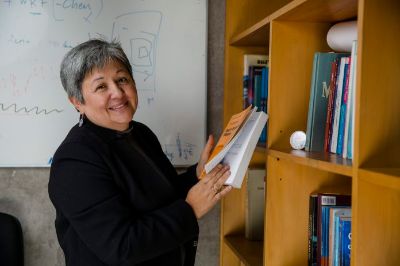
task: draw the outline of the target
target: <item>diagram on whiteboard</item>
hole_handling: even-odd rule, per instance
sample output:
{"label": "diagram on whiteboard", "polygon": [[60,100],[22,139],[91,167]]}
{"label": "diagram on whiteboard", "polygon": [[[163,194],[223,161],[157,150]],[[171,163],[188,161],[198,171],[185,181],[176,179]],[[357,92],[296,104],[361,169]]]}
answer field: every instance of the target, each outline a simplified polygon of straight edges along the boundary
{"label": "diagram on whiteboard", "polygon": [[161,24],[162,22],[162,13],[158,11],[143,11],[139,12],[133,12],[121,15],[115,18],[112,31],[112,39],[119,39],[129,58],[133,68],[134,76],[137,86],[139,90],[155,90],[155,76],[157,49],[157,42]]}

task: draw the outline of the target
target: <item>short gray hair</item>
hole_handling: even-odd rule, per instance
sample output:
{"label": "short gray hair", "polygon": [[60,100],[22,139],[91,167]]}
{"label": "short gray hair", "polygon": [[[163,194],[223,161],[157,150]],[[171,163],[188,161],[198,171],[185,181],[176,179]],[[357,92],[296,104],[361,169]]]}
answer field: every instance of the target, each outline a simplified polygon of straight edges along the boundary
{"label": "short gray hair", "polygon": [[80,44],[70,50],[64,57],[61,64],[60,72],[60,76],[63,87],[69,97],[74,97],[83,104],[84,102],[82,91],[82,84],[86,75],[96,68],[102,68],[111,61],[118,61],[125,67],[133,79],[132,68],[130,63],[119,42],[114,40],[110,42],[99,39],[92,39]]}

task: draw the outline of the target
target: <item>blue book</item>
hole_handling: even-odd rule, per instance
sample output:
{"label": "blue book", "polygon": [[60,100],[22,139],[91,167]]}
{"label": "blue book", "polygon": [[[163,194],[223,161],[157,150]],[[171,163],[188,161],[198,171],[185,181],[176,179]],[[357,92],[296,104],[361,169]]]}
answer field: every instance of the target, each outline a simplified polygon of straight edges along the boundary
{"label": "blue book", "polygon": [[341,237],[341,246],[340,265],[343,266],[350,266],[351,250],[351,217],[341,217],[339,223],[340,232],[339,234]]}
{"label": "blue book", "polygon": [[337,53],[324,53],[318,52],[314,54],[313,67],[311,83],[308,114],[306,136],[305,151],[323,151],[324,147],[325,129],[329,94],[331,89],[329,88],[332,63],[339,57],[343,56],[343,54]]}
{"label": "blue book", "polygon": [[345,122],[346,116],[348,102],[349,76],[349,62],[348,60],[345,64],[344,69],[344,73],[345,73],[342,91],[342,96],[340,108],[339,125],[338,133],[337,148],[336,153],[341,156],[343,151],[344,137]]}
{"label": "blue book", "polygon": [[317,237],[318,235],[317,244],[317,265],[328,265],[329,247],[329,217],[330,211],[329,209],[334,207],[351,206],[351,195],[338,194],[334,193],[318,193],[318,210],[317,214],[318,216]]}
{"label": "blue book", "polygon": [[252,82],[250,80],[250,75],[249,70],[250,66],[264,66],[268,64],[268,56],[266,55],[254,54],[245,54],[244,56],[243,69],[243,109],[247,108],[250,104],[253,104],[252,99],[253,95],[251,90],[249,93],[249,86],[253,85],[248,83]]}
{"label": "blue book", "polygon": [[262,85],[262,69],[265,67],[254,67],[252,68],[253,74],[253,79],[254,77],[253,83],[254,99],[253,103],[255,107],[256,106],[261,107],[261,103]]}
{"label": "blue book", "polygon": [[342,207],[335,209],[331,210],[331,220],[332,224],[330,226],[330,246],[331,244],[329,251],[329,265],[338,266],[339,266],[339,253],[340,255],[339,249],[340,245],[339,240],[339,219],[342,217],[351,217],[351,208],[349,207]]}
{"label": "blue book", "polygon": [[[266,67],[264,67],[263,66],[261,78],[262,76],[261,83],[261,102],[260,107],[263,112],[267,113],[267,109],[268,91],[268,75],[269,73],[267,65]],[[266,143],[266,125],[263,129],[260,139],[261,144],[262,143]]]}

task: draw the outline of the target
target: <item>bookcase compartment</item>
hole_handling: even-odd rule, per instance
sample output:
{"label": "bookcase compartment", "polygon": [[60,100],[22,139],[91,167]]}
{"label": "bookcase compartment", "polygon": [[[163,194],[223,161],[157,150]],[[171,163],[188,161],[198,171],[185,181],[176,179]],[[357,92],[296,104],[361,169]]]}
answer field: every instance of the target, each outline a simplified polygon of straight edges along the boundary
{"label": "bookcase compartment", "polygon": [[[224,122],[242,109],[242,98],[243,54],[248,53],[260,53],[269,54],[268,133],[266,150],[257,151],[252,164],[266,164],[267,178],[264,241],[261,245],[264,255],[249,252],[247,243],[240,240],[244,230],[244,197],[244,191],[235,191],[222,200],[221,249],[221,265],[308,265],[308,222],[310,193],[317,191],[352,193],[352,220],[351,265],[371,266],[380,265],[400,265],[400,113],[400,92],[398,82],[400,74],[400,0],[275,0],[271,1],[251,0],[227,0],[224,107]],[[331,51],[326,42],[326,35],[332,25],[346,20],[357,20],[358,43],[356,69],[354,144],[353,161],[325,152],[309,152],[302,150],[294,150],[290,147],[289,138],[293,132],[299,130],[306,131],[314,53]],[[248,259],[255,256],[263,257],[255,262]]]}
{"label": "bookcase compartment", "polygon": [[357,197],[362,200],[357,200],[356,219],[356,223],[353,228],[352,247],[354,265],[400,265],[400,255],[399,251],[400,241],[400,212],[398,211],[400,204],[400,187],[398,181],[395,187],[377,185],[375,182],[370,182],[373,178],[374,174],[367,171],[360,171],[358,176]]}
{"label": "bookcase compartment", "polygon": [[399,47],[400,37],[400,2],[396,0],[387,0],[383,1],[363,1],[362,11],[363,15],[359,21],[361,30],[360,38],[362,42],[359,51],[360,56],[357,82],[359,94],[359,124],[358,128],[359,144],[359,165],[363,168],[374,168],[379,167],[400,168],[400,94],[398,77],[400,76],[400,51]]}
{"label": "bookcase compartment", "polygon": [[272,21],[271,25],[270,64],[270,89],[268,108],[270,116],[269,121],[268,144],[269,148],[279,150],[286,150],[290,148],[289,140],[290,136],[294,131],[299,130],[305,131],[307,126],[308,105],[310,92],[312,69],[314,53],[318,51],[329,51],[326,41],[326,34],[332,23],[295,22],[285,21]]}
{"label": "bookcase compartment", "polygon": [[[267,199],[266,204],[268,213],[266,217],[266,243],[264,252],[269,265],[292,265],[294,261],[296,265],[307,265],[308,233],[309,197],[311,193],[316,191],[333,192],[337,192],[351,194],[352,186],[352,178],[345,176],[324,171],[315,168],[302,165],[283,159],[269,155],[267,159]],[[268,244],[273,246],[268,248]]]}

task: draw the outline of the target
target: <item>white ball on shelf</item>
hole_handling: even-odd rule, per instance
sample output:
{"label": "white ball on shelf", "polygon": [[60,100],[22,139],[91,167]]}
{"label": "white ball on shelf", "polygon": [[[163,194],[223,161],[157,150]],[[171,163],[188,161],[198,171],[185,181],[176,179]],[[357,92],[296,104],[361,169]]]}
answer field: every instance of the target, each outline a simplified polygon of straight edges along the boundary
{"label": "white ball on shelf", "polygon": [[290,145],[291,145],[293,149],[299,150],[304,148],[305,146],[306,138],[306,134],[302,131],[296,131],[291,135],[290,140]]}

